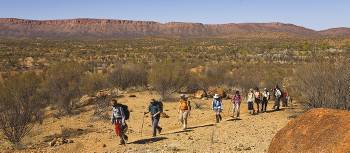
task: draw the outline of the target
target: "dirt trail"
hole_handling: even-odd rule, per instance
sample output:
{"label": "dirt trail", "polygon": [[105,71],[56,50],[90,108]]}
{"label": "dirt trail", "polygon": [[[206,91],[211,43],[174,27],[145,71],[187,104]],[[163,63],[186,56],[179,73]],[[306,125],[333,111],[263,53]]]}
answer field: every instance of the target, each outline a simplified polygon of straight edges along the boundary
{"label": "dirt trail", "polygon": [[[177,103],[173,102],[164,103],[164,109],[169,118],[162,118],[160,123],[163,128],[163,133],[155,138],[151,138],[151,132],[150,117],[146,115],[143,133],[144,137],[140,137],[140,132],[143,114],[147,107],[149,99],[157,97],[156,95],[148,92],[135,93],[136,98],[123,98],[119,101],[128,104],[131,111],[131,116],[128,122],[129,128],[129,143],[125,146],[118,145],[118,139],[115,135],[110,121],[104,120],[96,120],[93,116],[93,106],[86,107],[85,110],[78,115],[64,117],[59,119],[50,117],[45,120],[43,125],[35,127],[28,137],[25,138],[24,143],[30,145],[32,149],[21,150],[17,152],[26,152],[30,151],[37,152],[255,152],[259,153],[266,152],[271,141],[274,135],[290,120],[290,116],[295,114],[297,110],[288,108],[277,112],[270,112],[252,116],[247,113],[247,104],[243,102],[241,106],[241,120],[233,120],[228,109],[232,109],[229,99],[224,101],[223,121],[218,124],[214,124],[215,118],[214,114],[210,108],[211,100],[192,100],[193,105],[195,102],[203,108],[193,109],[189,121],[189,129],[185,131],[180,130],[180,126],[177,118]],[[50,147],[46,144],[53,136],[61,134],[62,129],[69,129],[70,133],[68,138],[75,142],[54,147]],[[0,149],[6,150],[8,143],[4,143],[2,139]],[[272,107],[270,102],[268,108]],[[10,153],[14,150],[8,150]]]}

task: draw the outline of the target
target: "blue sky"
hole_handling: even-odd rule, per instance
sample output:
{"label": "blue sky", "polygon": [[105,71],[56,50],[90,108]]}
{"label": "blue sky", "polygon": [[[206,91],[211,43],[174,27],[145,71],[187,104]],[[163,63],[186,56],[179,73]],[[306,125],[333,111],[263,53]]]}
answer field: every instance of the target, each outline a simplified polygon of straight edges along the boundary
{"label": "blue sky", "polygon": [[190,22],[213,23],[233,23],[256,22],[276,22],[291,23],[318,30],[336,27],[350,27],[350,0],[0,0],[0,18],[5,18],[9,17],[31,19],[59,19],[82,18],[102,18],[157,21],[162,23],[173,21]]}

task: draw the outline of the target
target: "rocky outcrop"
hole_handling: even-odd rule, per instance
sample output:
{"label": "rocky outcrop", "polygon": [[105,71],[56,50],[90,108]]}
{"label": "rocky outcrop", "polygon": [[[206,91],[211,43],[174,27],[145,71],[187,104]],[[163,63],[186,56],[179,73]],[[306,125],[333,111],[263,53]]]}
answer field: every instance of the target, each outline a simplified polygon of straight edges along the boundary
{"label": "rocky outcrop", "polygon": [[269,147],[268,152],[271,153],[294,153],[298,152],[317,153],[344,153],[350,151],[350,113],[349,111],[326,109],[313,109],[299,116],[295,119],[291,121],[282,129],[275,135]]}
{"label": "rocky outcrop", "polygon": [[107,38],[130,37],[155,36],[169,36],[173,37],[182,36],[190,37],[225,36],[247,36],[250,34],[253,36],[261,35],[266,36],[266,32],[275,35],[286,34],[292,36],[306,37],[319,36],[320,34],[316,31],[291,24],[277,23],[245,23],[237,24],[233,23],[227,24],[213,24],[191,23],[177,22],[161,23],[150,21],[113,20],[109,19],[78,19],[56,20],[30,20],[11,18],[0,18],[0,37],[33,37],[56,38]]}

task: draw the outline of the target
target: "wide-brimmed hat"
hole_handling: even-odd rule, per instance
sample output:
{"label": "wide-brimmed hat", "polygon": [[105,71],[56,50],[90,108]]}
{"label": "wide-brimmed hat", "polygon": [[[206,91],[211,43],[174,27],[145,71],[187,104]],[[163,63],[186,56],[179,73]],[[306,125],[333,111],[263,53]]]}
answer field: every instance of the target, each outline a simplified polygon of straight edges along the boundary
{"label": "wide-brimmed hat", "polygon": [[212,97],[216,99],[220,97],[219,94],[216,94]]}

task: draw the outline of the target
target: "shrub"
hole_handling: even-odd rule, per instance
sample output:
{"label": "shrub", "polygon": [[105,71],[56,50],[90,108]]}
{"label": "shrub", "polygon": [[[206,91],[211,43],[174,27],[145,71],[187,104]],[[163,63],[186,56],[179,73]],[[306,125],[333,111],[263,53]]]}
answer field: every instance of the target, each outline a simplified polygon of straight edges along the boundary
{"label": "shrub", "polygon": [[85,70],[84,66],[78,63],[74,62],[69,62],[67,63],[59,63],[54,65],[50,67],[46,74],[45,82],[44,85],[44,89],[46,93],[47,97],[46,98],[52,103],[57,105],[61,113],[68,113],[68,114],[72,113],[73,108],[75,103],[81,95],[80,89],[81,79],[82,75]]}
{"label": "shrub", "polygon": [[108,78],[108,79],[112,84],[120,88],[125,89],[129,87],[142,87],[147,85],[147,79],[148,73],[145,67],[141,65],[130,64],[128,65],[123,65],[118,67],[112,71]]}
{"label": "shrub", "polygon": [[104,89],[109,87],[110,85],[108,81],[107,80],[107,75],[99,73],[87,73],[89,74],[85,74],[82,78],[80,88],[81,92],[85,94],[94,94],[96,91]]}
{"label": "shrub", "polygon": [[153,88],[160,94],[163,99],[167,99],[173,93],[185,86],[189,79],[189,75],[188,70],[183,64],[177,63],[169,63],[166,62],[162,63],[158,63],[154,65],[153,66],[149,75],[149,81]]}
{"label": "shrub", "polygon": [[41,109],[43,105],[42,101],[38,95],[38,90],[41,80],[41,79],[33,73],[25,73],[17,75],[6,80],[0,85],[0,128],[4,134],[7,140],[15,144],[20,142],[22,138],[28,134],[32,128],[35,122],[42,120]]}
{"label": "shrub", "polygon": [[346,109],[350,110],[350,95],[349,91],[350,87],[350,70],[348,62],[336,63],[332,64],[327,62],[321,63],[315,63],[301,66],[297,70],[297,76],[295,79],[294,85],[296,92],[300,92],[304,102],[307,109],[313,108],[317,108],[322,107],[340,109]]}

